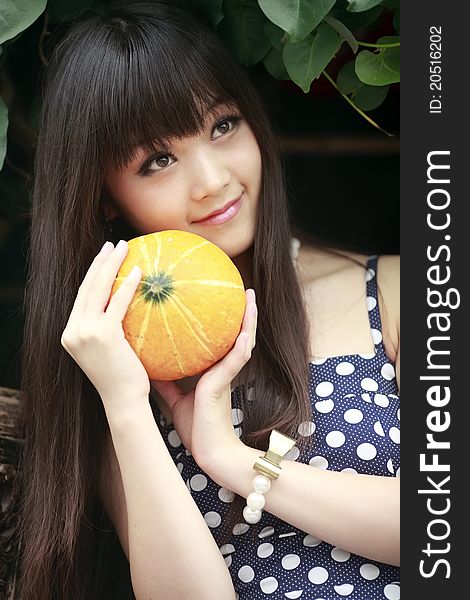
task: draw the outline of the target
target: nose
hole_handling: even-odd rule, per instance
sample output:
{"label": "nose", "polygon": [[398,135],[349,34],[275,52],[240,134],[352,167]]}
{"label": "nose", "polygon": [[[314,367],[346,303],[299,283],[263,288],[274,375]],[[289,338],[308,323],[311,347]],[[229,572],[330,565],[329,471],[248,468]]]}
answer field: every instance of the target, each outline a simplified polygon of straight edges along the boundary
{"label": "nose", "polygon": [[217,150],[207,149],[207,147],[197,152],[192,158],[191,175],[191,195],[194,200],[201,201],[208,197],[218,196],[230,182],[230,172],[225,163],[222,156],[218,154]]}

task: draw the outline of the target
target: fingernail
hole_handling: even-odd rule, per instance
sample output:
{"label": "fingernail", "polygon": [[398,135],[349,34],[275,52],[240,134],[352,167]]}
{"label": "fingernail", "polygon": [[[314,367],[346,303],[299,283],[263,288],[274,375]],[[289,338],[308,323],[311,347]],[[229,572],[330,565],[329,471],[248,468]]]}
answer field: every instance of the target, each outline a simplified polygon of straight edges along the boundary
{"label": "fingernail", "polygon": [[116,246],[116,249],[122,249],[127,246],[127,242],[124,240],[120,240]]}
{"label": "fingernail", "polygon": [[128,276],[128,277],[133,279],[137,279],[141,277],[141,271],[140,267],[136,266],[134,266],[131,270]]}
{"label": "fingernail", "polygon": [[102,253],[106,251],[108,249],[114,245],[109,241],[106,241],[103,245],[100,251],[100,253]]}

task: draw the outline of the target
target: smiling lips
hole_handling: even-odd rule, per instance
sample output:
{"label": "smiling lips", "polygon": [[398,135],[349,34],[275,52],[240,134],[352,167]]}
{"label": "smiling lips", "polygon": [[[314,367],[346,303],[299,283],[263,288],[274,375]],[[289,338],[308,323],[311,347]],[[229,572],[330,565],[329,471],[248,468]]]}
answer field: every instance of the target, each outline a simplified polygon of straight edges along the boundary
{"label": "smiling lips", "polygon": [[225,222],[229,220],[235,216],[238,212],[241,205],[241,201],[242,193],[236,200],[229,202],[226,206],[219,210],[215,211],[205,218],[194,222],[200,224],[205,225],[220,224]]}

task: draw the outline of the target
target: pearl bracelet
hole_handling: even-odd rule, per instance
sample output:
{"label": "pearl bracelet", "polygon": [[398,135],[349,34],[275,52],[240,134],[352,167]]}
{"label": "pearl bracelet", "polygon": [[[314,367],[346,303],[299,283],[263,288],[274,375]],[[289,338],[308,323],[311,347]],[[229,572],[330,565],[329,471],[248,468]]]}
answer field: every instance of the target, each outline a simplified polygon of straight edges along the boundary
{"label": "pearl bracelet", "polygon": [[252,481],[252,486],[254,491],[247,496],[247,505],[243,511],[243,516],[246,522],[250,524],[255,524],[260,521],[265,502],[264,495],[271,489],[271,480],[277,480],[281,471],[280,462],[285,455],[295,444],[295,440],[278,432],[273,430],[270,436],[268,449],[264,456],[260,456],[252,467],[258,473]]}

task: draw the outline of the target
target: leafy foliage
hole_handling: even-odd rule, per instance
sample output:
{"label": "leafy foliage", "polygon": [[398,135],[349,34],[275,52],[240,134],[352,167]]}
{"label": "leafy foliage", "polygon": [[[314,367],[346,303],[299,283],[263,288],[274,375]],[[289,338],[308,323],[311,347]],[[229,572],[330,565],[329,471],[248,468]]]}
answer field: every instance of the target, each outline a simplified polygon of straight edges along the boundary
{"label": "leafy foliage", "polygon": [[[261,63],[275,79],[290,79],[306,93],[310,91],[312,82],[323,73],[359,112],[375,109],[385,99],[390,85],[399,81],[399,0],[190,0],[191,5],[221,36],[239,62],[248,67]],[[8,53],[22,33],[32,25],[45,10],[43,37],[56,27],[90,6],[93,0],[0,0],[0,54],[0,109],[0,169],[5,156],[9,101],[4,82],[4,66],[8,61]],[[341,68],[336,84],[326,70],[345,43],[355,55],[355,60]],[[374,43],[362,41],[363,36],[370,37],[370,26],[384,15],[389,16],[390,35],[380,38]],[[41,39],[37,45],[41,50]]]}

